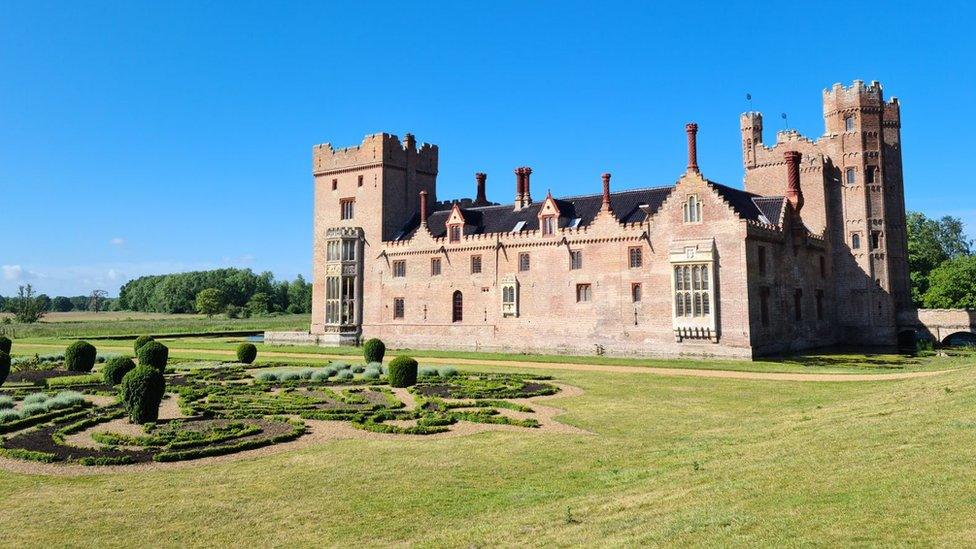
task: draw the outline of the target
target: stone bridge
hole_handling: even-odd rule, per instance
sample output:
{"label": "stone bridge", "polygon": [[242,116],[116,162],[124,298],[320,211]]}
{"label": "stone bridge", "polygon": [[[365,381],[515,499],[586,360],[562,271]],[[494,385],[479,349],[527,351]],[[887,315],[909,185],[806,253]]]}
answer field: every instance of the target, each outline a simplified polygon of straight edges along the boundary
{"label": "stone bridge", "polygon": [[915,339],[928,339],[934,342],[937,346],[950,344],[950,339],[957,344],[963,343],[976,344],[976,309],[919,309],[902,311],[898,316],[898,326],[899,330],[898,341],[900,347]]}

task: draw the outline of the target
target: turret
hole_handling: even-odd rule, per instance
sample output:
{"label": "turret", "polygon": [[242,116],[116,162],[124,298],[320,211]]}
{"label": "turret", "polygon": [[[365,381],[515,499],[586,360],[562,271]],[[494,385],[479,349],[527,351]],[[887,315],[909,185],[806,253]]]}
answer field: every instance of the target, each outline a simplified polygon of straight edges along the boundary
{"label": "turret", "polygon": [[740,115],[740,128],[742,141],[743,155],[743,161],[746,168],[756,167],[756,148],[762,146],[763,140],[762,134],[763,128],[762,114],[758,112],[747,112]]}

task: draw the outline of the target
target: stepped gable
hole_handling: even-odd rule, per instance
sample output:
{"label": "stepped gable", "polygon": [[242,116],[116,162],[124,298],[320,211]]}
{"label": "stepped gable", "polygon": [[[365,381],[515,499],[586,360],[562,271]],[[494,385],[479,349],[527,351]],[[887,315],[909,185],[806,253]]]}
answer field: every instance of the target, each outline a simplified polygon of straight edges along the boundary
{"label": "stepped gable", "polygon": [[[545,202],[537,201],[522,209],[516,211],[513,204],[468,208],[461,208],[468,227],[475,227],[471,234],[512,233],[517,223],[524,222],[523,231],[539,230],[539,210]],[[621,223],[634,223],[644,221],[648,216],[640,206],[647,205],[652,216],[670,194],[674,187],[659,187],[623,191],[611,194],[611,208]],[[602,194],[595,194],[555,199],[563,219],[571,220],[576,218],[580,219],[578,227],[588,227],[602,207]],[[451,212],[450,207],[431,213],[428,218],[428,229],[434,238],[443,237],[446,233],[446,222]],[[404,228],[401,239],[410,239],[419,225],[419,216],[414,216]]]}

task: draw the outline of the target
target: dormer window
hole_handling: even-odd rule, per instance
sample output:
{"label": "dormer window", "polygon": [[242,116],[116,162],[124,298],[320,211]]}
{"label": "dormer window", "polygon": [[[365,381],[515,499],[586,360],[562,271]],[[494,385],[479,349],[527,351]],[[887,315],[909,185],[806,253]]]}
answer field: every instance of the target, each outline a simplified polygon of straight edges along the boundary
{"label": "dormer window", "polygon": [[460,242],[462,233],[462,227],[459,225],[451,225],[449,229],[449,241],[453,243]]}
{"label": "dormer window", "polygon": [[556,225],[555,216],[546,216],[542,218],[541,228],[542,226],[542,236],[550,236],[554,235]]}
{"label": "dormer window", "polygon": [[683,219],[685,223],[699,223],[702,219],[702,212],[701,201],[697,195],[690,195],[687,200],[683,205]]}

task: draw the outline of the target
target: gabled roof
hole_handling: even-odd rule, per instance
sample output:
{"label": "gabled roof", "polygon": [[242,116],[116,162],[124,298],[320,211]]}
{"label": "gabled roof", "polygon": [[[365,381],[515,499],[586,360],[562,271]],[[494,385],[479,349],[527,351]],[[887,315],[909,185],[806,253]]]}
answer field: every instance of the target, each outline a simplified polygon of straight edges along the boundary
{"label": "gabled roof", "polygon": [[[521,223],[520,231],[539,230],[539,211],[545,201],[537,201],[516,212],[513,204],[460,208],[466,222],[466,234],[510,233]],[[640,222],[655,214],[675,188],[675,186],[627,190],[611,194],[611,208],[618,221],[626,224]],[[783,197],[764,197],[709,181],[709,185],[732,207],[740,218],[779,226],[784,201]],[[584,227],[591,224],[602,207],[602,194],[554,198],[560,212],[560,218],[570,220],[580,219],[578,223],[572,223],[576,227]],[[447,231],[446,224],[454,205],[447,208],[432,212],[428,217],[428,229],[434,238],[444,237]],[[410,239],[419,226],[419,215],[414,215],[403,228],[399,239]]]}

